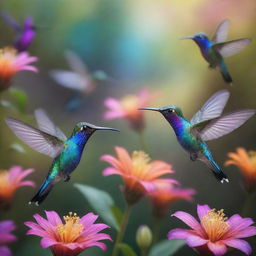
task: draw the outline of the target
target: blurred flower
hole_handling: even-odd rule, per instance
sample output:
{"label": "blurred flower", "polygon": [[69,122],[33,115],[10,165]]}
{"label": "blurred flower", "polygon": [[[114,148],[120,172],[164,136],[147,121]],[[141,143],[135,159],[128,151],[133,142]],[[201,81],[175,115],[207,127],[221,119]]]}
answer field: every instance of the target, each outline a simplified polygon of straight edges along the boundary
{"label": "blurred flower", "polygon": [[210,209],[208,205],[197,205],[197,212],[200,222],[197,221],[194,217],[187,213],[182,211],[178,211],[172,215],[178,218],[188,225],[192,229],[173,229],[168,234],[168,239],[181,239],[185,240],[188,246],[194,248],[203,255],[207,255],[212,254],[216,256],[221,256],[227,254],[227,246],[235,248],[243,252],[248,255],[251,254],[252,250],[248,242],[241,239],[242,238],[250,237],[256,235],[256,227],[251,226],[255,222],[250,218],[242,218],[239,214],[232,215],[229,219],[225,217],[223,210],[216,211],[215,209]]}
{"label": "blurred flower", "polygon": [[143,225],[139,227],[136,233],[136,242],[141,249],[143,250],[147,249],[151,246],[152,240],[153,239],[152,232],[148,226],[144,225]]}
{"label": "blurred flower", "polygon": [[13,197],[14,193],[16,192],[17,188],[24,186],[35,186],[34,182],[26,180],[25,182],[23,179],[34,171],[33,170],[33,169],[22,170],[22,167],[18,166],[13,166],[7,171],[4,170],[0,171],[0,207],[7,209],[10,207]]}
{"label": "blurred flower", "polygon": [[88,213],[80,219],[75,213],[70,212],[68,216],[64,216],[64,225],[58,214],[54,211],[45,211],[47,218],[46,220],[38,214],[36,214],[33,216],[37,222],[37,224],[33,222],[25,222],[24,224],[31,229],[26,233],[29,235],[34,235],[42,237],[41,244],[42,248],[46,248],[50,247],[54,256],[74,256],[78,255],[85,250],[94,246],[100,247],[102,250],[106,250],[106,245],[98,241],[109,239],[107,240],[111,240],[111,237],[107,234],[99,232],[109,227],[104,224],[94,224],[98,216],[92,213]]}
{"label": "blurred flower", "polygon": [[171,165],[163,161],[152,161],[146,153],[142,151],[134,151],[131,156],[129,154],[125,148],[119,147],[115,147],[117,158],[110,155],[103,155],[100,160],[106,161],[114,167],[108,167],[103,171],[103,175],[106,176],[112,175],[114,174],[121,175],[125,184],[124,189],[124,193],[126,200],[129,204],[134,204],[143,196],[148,192],[153,190],[157,184],[165,182],[178,183],[176,180],[170,179],[162,179],[158,177],[166,174],[173,173]]}
{"label": "blurred flower", "polygon": [[237,152],[235,153],[229,153],[227,156],[231,158],[225,162],[225,166],[232,165],[232,164],[237,166],[244,177],[246,189],[250,191],[256,187],[256,153],[255,151],[251,151],[247,152],[244,148],[237,148]]}
{"label": "blurred flower", "polygon": [[30,64],[38,60],[37,57],[33,57],[29,56],[27,52],[25,52],[17,53],[17,52],[14,48],[10,47],[7,47],[0,49],[0,91],[2,91],[8,88],[11,84],[11,78],[18,72],[23,70],[27,70],[35,72],[38,72],[38,69]]}
{"label": "blurred flower", "polygon": [[160,218],[165,217],[168,213],[169,207],[173,202],[181,200],[192,201],[192,197],[195,193],[195,190],[191,189],[183,189],[174,187],[172,184],[168,183],[163,183],[158,185],[155,189],[148,194],[152,203],[153,209],[153,215],[156,217]]}
{"label": "blurred flower", "polygon": [[152,93],[150,94],[147,89],[142,89],[137,95],[133,94],[127,95],[120,99],[120,100],[113,98],[107,98],[104,103],[108,110],[105,112],[104,117],[106,120],[110,120],[118,118],[122,118],[127,119],[131,126],[134,130],[139,131],[143,130],[145,125],[144,115],[143,111],[138,110],[138,108],[142,108],[148,106],[152,100],[156,98],[157,94],[156,93]]}
{"label": "blurred flower", "polygon": [[16,237],[12,234],[11,233],[14,229],[15,231],[15,226],[14,222],[9,220],[10,221],[4,221],[0,222],[0,255],[3,256],[10,256],[12,255],[10,249],[5,245],[8,243],[12,242],[16,240]]}

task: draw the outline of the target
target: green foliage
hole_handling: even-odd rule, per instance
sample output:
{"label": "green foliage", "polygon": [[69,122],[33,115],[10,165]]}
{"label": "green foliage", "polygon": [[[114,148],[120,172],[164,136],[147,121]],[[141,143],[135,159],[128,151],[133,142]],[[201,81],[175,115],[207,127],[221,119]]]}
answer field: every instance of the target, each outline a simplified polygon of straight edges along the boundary
{"label": "green foliage", "polygon": [[155,245],[154,245],[150,251],[149,256],[160,256],[158,255],[165,256],[171,256],[175,254],[180,248],[184,246],[185,242],[182,240],[164,240],[162,241],[161,241]]}
{"label": "green foliage", "polygon": [[10,145],[9,148],[11,150],[21,153],[26,153],[26,151],[23,146],[18,143],[14,143]]}
{"label": "green foliage", "polygon": [[117,230],[119,230],[120,226],[120,221],[122,213],[121,212],[115,205],[113,200],[110,194],[104,191],[87,185],[79,184],[74,184],[74,185],[82,194],[87,200],[91,206],[102,219],[109,225]]}
{"label": "green foliage", "polygon": [[22,113],[24,113],[26,109],[28,99],[26,93],[22,90],[14,88],[11,88],[9,91],[9,92],[11,96],[15,101],[17,104],[17,109]]}
{"label": "green foliage", "polygon": [[137,256],[137,255],[132,248],[128,245],[124,243],[119,243],[117,246],[120,250],[122,252],[123,256]]}

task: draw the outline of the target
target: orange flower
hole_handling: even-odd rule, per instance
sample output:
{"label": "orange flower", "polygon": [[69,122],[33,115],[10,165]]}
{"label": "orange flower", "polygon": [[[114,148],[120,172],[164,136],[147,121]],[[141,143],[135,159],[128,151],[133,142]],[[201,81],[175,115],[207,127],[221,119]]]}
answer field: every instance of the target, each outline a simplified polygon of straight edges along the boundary
{"label": "orange flower", "polygon": [[143,196],[147,193],[153,190],[159,184],[168,182],[175,183],[179,183],[175,180],[171,179],[165,179],[159,178],[163,175],[168,174],[173,172],[171,165],[163,161],[151,161],[149,157],[145,152],[141,151],[134,151],[131,156],[128,154],[127,150],[121,147],[115,147],[117,158],[110,155],[102,155],[101,160],[105,161],[112,165],[112,167],[108,167],[103,171],[103,175],[106,176],[116,174],[122,176],[125,186],[124,187],[124,193],[126,200],[129,204],[134,204]]}
{"label": "orange flower", "polygon": [[38,72],[37,68],[33,66],[29,65],[30,64],[38,60],[36,59],[38,58],[29,56],[27,52],[25,52],[17,53],[17,52],[14,48],[10,47],[6,47],[2,49],[0,49],[0,91],[7,89],[10,85],[11,78],[18,72],[23,70],[27,70],[35,72]]}
{"label": "orange flower", "polygon": [[18,188],[22,186],[34,186],[34,182],[30,181],[24,181],[23,179],[31,173],[33,172],[33,169],[29,169],[22,171],[22,168],[19,166],[15,166],[9,169],[9,171],[5,171],[5,170],[0,171],[0,206],[5,209],[9,208],[11,204],[13,196],[17,189]]}
{"label": "orange flower", "polygon": [[244,177],[246,189],[250,191],[255,188],[256,184],[256,153],[255,151],[251,151],[247,152],[245,149],[240,147],[241,148],[237,148],[237,152],[235,153],[229,153],[227,156],[231,158],[225,162],[225,166],[232,165],[232,164],[237,166]]}
{"label": "orange flower", "polygon": [[159,185],[158,185],[153,191],[149,192],[149,196],[152,203],[153,209],[153,215],[156,217],[160,218],[165,217],[168,212],[169,208],[169,207],[173,202],[181,200],[192,201],[192,195],[196,194],[195,193],[195,190],[191,189],[183,189],[175,187],[172,184],[168,183],[163,183]]}
{"label": "orange flower", "polygon": [[135,94],[130,94],[125,96],[119,100],[114,98],[107,98],[104,103],[108,110],[105,112],[104,117],[106,120],[110,120],[118,118],[122,118],[127,119],[131,126],[131,127],[137,131],[141,131],[144,127],[144,112],[137,109],[142,108],[148,106],[153,99],[156,98],[157,94],[155,93],[150,94],[146,89],[142,89],[137,95]]}

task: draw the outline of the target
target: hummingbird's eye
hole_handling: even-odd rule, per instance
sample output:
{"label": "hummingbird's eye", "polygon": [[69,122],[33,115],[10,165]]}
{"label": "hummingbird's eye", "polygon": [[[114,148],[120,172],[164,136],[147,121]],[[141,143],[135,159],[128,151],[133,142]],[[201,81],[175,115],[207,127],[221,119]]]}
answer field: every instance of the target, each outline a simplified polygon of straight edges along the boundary
{"label": "hummingbird's eye", "polygon": [[175,109],[169,109],[168,112],[170,113],[174,113],[175,111]]}
{"label": "hummingbird's eye", "polygon": [[86,126],[82,126],[80,129],[80,131],[84,131],[86,128]]}

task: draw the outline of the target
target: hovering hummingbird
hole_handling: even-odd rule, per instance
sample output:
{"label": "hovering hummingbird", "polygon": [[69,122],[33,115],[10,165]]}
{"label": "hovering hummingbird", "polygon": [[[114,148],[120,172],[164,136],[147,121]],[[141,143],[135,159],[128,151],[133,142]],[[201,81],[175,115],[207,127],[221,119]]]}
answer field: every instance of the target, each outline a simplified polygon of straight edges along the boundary
{"label": "hovering hummingbird", "polygon": [[224,61],[224,57],[232,56],[239,52],[247,46],[251,41],[251,39],[247,38],[240,39],[226,42],[223,42],[227,39],[229,23],[229,20],[223,20],[217,28],[215,33],[212,39],[210,40],[205,33],[198,33],[191,36],[180,38],[183,39],[191,39],[197,44],[200,49],[201,53],[204,58],[209,64],[209,68],[219,68],[223,78],[226,83],[232,83],[232,78],[230,75],[226,65]]}
{"label": "hovering hummingbird", "polygon": [[2,16],[5,21],[15,30],[16,34],[16,38],[14,43],[14,47],[20,52],[25,51],[27,51],[32,42],[33,41],[36,34],[36,28],[34,25],[34,23],[32,17],[28,16],[25,19],[23,26],[20,26],[10,15],[5,12],[2,12]]}
{"label": "hovering hummingbird", "polygon": [[12,130],[18,138],[22,140],[33,149],[41,153],[48,155],[54,159],[51,167],[43,183],[36,194],[29,203],[35,202],[38,206],[46,197],[56,183],[63,179],[65,181],[69,181],[71,172],[75,170],[80,161],[85,144],[93,133],[97,130],[106,130],[119,131],[113,128],[95,126],[95,125],[84,122],[77,123],[71,135],[68,139],[61,130],[50,120],[45,111],[41,109],[38,109],[34,112],[39,129],[33,127],[18,120],[11,118],[6,118],[5,120],[7,124]]}
{"label": "hovering hummingbird", "polygon": [[230,93],[226,90],[221,90],[214,94],[192,118],[190,121],[185,118],[180,107],[176,106],[167,106],[160,108],[142,108],[139,110],[151,110],[160,112],[162,114],[172,127],[177,137],[177,139],[181,146],[190,154],[190,158],[192,161],[199,160],[205,163],[213,172],[217,179],[223,183],[229,181],[227,177],[215,161],[205,141],[216,139],[231,132],[240,126],[256,113],[256,109],[246,109],[222,115],[223,110],[228,100]]}

